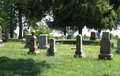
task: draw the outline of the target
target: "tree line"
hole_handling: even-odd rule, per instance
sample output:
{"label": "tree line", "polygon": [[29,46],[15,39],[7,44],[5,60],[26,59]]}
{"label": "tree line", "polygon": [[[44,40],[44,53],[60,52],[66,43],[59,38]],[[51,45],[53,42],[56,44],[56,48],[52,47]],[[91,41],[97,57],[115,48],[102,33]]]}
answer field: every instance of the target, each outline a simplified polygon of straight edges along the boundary
{"label": "tree line", "polygon": [[[48,20],[46,21],[49,28],[54,29],[60,30],[64,31],[64,34],[66,34],[66,28],[68,27],[72,29],[73,30],[79,30],[79,34],[82,34],[82,30],[84,26],[91,29],[92,28],[96,29],[96,30],[100,31],[103,29],[109,29],[116,28],[118,23],[119,23],[120,13],[120,7],[119,9],[120,4],[120,0],[0,0],[0,25],[2,26],[4,34],[5,33],[10,33],[10,37],[13,38],[13,33],[17,26],[19,26],[19,39],[22,39],[22,34],[23,24],[29,28],[30,27],[36,28],[36,30],[38,26],[36,24],[37,21],[41,21],[41,19],[47,15],[49,15],[53,17],[53,20]],[[24,22],[22,18],[26,19],[24,20]]]}

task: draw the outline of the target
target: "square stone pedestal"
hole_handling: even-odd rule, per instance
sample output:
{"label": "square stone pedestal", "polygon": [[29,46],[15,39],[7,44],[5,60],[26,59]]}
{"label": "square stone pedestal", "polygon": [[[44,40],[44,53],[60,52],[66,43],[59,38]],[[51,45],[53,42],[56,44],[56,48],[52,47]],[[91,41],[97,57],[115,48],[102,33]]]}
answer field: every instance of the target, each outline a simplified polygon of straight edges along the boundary
{"label": "square stone pedestal", "polygon": [[41,53],[38,51],[29,51],[28,54],[34,54],[39,55]]}
{"label": "square stone pedestal", "polygon": [[58,56],[58,51],[57,53],[56,48],[49,48],[46,54],[46,56]]}
{"label": "square stone pedestal", "polygon": [[107,58],[107,60],[113,60],[113,54],[99,54],[99,59],[103,59]]}
{"label": "square stone pedestal", "polygon": [[84,58],[85,56],[85,54],[79,54],[81,55],[77,54],[73,56],[76,58]]}

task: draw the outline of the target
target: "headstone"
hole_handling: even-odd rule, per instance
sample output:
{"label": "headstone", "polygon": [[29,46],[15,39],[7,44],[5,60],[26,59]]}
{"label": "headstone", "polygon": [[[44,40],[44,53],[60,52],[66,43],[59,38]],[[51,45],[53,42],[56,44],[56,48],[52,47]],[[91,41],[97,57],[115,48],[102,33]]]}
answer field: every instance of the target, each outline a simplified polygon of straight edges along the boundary
{"label": "headstone", "polygon": [[114,43],[111,43],[111,47],[114,48]]}
{"label": "headstone", "polygon": [[73,39],[73,35],[69,35],[68,34],[67,39]]}
{"label": "headstone", "polygon": [[58,53],[56,48],[55,47],[55,39],[53,38],[51,39],[50,40],[50,47],[47,51],[46,56],[58,56]]}
{"label": "headstone", "polygon": [[36,41],[37,37],[35,35],[35,31],[32,31],[32,35],[30,39],[30,45],[28,54],[30,54],[30,53],[38,55],[40,52],[38,51],[38,47],[36,45]]}
{"label": "headstone", "polygon": [[3,42],[8,42],[9,40],[7,39],[9,39],[7,34],[4,34],[3,32],[2,37]]}
{"label": "headstone", "polygon": [[109,32],[103,32],[103,36],[101,41],[100,44],[100,50],[99,59],[103,59],[107,58],[108,60],[112,60],[113,58],[113,54],[111,54],[111,42],[109,38]]}
{"label": "headstone", "polygon": [[26,43],[25,48],[29,48],[30,46],[30,39],[32,35],[31,34],[27,34],[26,39]]}
{"label": "headstone", "polygon": [[97,39],[96,34],[95,32],[91,32],[91,35],[90,40],[96,40]]}
{"label": "headstone", "polygon": [[82,49],[82,36],[81,35],[77,35],[76,40],[76,49],[74,57],[81,58],[85,57],[84,51]]}
{"label": "headstone", "polygon": [[116,51],[119,55],[120,53],[120,39],[118,39],[117,42],[117,49]]}
{"label": "headstone", "polygon": [[100,34],[101,33],[97,32],[97,39],[100,39]]}
{"label": "headstone", "polygon": [[86,35],[84,35],[84,39],[87,39]]}
{"label": "headstone", "polygon": [[2,27],[0,25],[0,47],[4,47],[3,41],[2,40]]}
{"label": "headstone", "polygon": [[118,35],[117,36],[116,34],[115,39],[118,40]]}
{"label": "headstone", "polygon": [[46,37],[49,37],[45,34],[41,34],[40,36],[39,34],[39,44],[38,48],[43,49],[48,49],[49,48],[48,43],[48,38]]}

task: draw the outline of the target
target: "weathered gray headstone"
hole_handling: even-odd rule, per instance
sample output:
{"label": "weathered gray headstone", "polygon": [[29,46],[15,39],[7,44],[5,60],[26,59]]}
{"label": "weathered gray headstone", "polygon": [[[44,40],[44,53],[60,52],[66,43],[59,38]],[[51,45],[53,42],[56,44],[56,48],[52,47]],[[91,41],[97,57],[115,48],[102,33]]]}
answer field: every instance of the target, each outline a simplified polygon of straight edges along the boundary
{"label": "weathered gray headstone", "polygon": [[115,39],[118,40],[118,35],[117,36],[116,34]]}
{"label": "weathered gray headstone", "polygon": [[9,39],[7,34],[4,34],[3,32],[2,37],[3,42],[8,42],[8,38]]}
{"label": "weathered gray headstone", "polygon": [[25,48],[29,48],[30,46],[30,39],[32,35],[31,34],[27,34],[26,39],[26,43]]}
{"label": "weathered gray headstone", "polygon": [[113,54],[111,54],[111,41],[109,39],[109,32],[103,32],[103,36],[101,41],[100,44],[100,50],[99,59],[103,59],[107,58],[108,60],[112,60],[113,58]]}
{"label": "weathered gray headstone", "polygon": [[43,49],[48,49],[49,48],[48,43],[48,38],[46,37],[49,37],[45,34],[41,34],[40,36],[39,34],[39,44],[38,48]]}
{"label": "weathered gray headstone", "polygon": [[52,38],[50,40],[50,47],[47,51],[46,56],[58,56],[58,53],[56,48],[55,47],[55,40],[56,39]]}
{"label": "weathered gray headstone", "polygon": [[102,39],[103,40],[110,40],[110,36],[109,32],[103,32]]}
{"label": "weathered gray headstone", "polygon": [[91,32],[91,35],[90,40],[96,40],[97,39],[96,34],[95,32]]}
{"label": "weathered gray headstone", "polygon": [[81,58],[85,57],[84,51],[82,49],[82,36],[81,35],[77,35],[76,40],[76,49],[74,57]]}
{"label": "weathered gray headstone", "polygon": [[0,47],[4,47],[3,41],[2,40],[2,27],[0,25]]}
{"label": "weathered gray headstone", "polygon": [[120,53],[120,39],[118,39],[117,42],[117,49],[116,51],[119,55]]}
{"label": "weathered gray headstone", "polygon": [[36,41],[37,37],[35,35],[35,31],[32,31],[32,35],[30,39],[30,45],[28,54],[30,54],[30,53],[38,55],[40,52],[38,51],[38,47],[36,45]]}
{"label": "weathered gray headstone", "polygon": [[84,39],[87,39],[86,35],[84,35]]}
{"label": "weathered gray headstone", "polygon": [[100,34],[101,33],[97,32],[97,39],[100,39]]}

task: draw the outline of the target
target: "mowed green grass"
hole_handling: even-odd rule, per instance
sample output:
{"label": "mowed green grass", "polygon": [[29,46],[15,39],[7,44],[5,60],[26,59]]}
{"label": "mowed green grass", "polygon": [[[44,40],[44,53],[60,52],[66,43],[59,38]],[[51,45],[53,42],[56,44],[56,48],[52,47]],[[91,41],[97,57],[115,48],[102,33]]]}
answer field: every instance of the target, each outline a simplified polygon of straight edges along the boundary
{"label": "mowed green grass", "polygon": [[[115,47],[113,49],[112,47],[113,60],[98,60],[98,56],[100,53],[100,40],[95,40],[97,41],[91,40],[84,40],[83,45],[83,50],[86,56],[86,57],[82,59],[80,58],[74,58],[75,52],[77,50],[71,50],[72,44],[64,44],[56,45],[56,47],[58,52],[58,56],[56,57],[51,57],[53,56],[47,57],[46,56],[47,49],[38,49],[39,52],[40,50],[40,55],[29,55],[26,53],[30,50],[23,47],[25,47],[25,44],[22,44],[20,40],[14,39],[12,39],[11,42],[7,43],[4,43],[5,46],[4,47],[0,47],[0,75],[3,76],[120,76],[120,54],[116,54],[117,44],[117,40],[113,40],[110,42],[113,42]],[[74,39],[73,41],[75,41]]]}

